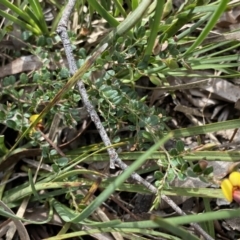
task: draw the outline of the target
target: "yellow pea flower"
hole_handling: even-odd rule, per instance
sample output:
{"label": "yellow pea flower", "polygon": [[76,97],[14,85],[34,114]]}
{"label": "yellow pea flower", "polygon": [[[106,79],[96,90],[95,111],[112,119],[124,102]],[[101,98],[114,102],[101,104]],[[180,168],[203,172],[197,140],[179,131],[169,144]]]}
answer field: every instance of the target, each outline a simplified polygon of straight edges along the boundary
{"label": "yellow pea flower", "polygon": [[240,173],[238,172],[233,172],[229,175],[229,179],[233,186],[236,187],[240,187]]}
{"label": "yellow pea flower", "polygon": [[238,203],[240,203],[240,172],[235,172],[237,171],[230,173],[229,177],[224,179],[221,183],[221,188],[226,199],[230,202],[231,202],[234,200]]}
{"label": "yellow pea flower", "polygon": [[[42,118],[36,125],[34,129],[36,130],[40,130],[43,131],[44,129],[43,122]],[[35,115],[31,115],[29,119],[30,123],[32,123],[38,118],[39,114],[33,114]],[[32,131],[31,132],[31,133],[35,131],[34,130]]]}
{"label": "yellow pea flower", "polygon": [[229,179],[224,179],[221,183],[221,188],[226,199],[230,202],[234,201],[233,200],[233,186],[230,181]]}

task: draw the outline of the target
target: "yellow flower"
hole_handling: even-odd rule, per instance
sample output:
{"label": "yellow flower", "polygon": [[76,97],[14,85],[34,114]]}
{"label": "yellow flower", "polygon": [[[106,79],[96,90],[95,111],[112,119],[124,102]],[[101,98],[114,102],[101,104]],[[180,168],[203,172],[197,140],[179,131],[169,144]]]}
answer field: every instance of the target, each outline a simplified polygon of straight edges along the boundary
{"label": "yellow flower", "polygon": [[226,199],[230,202],[231,202],[234,200],[238,203],[240,203],[240,172],[235,172],[237,171],[230,173],[229,177],[224,179],[221,183],[221,188]]}
{"label": "yellow flower", "polygon": [[[42,118],[36,125],[33,130],[30,131],[30,135],[31,134],[37,130],[39,130],[43,131],[44,129],[43,122]],[[32,123],[38,118],[39,114],[33,114],[35,115],[31,115],[29,120],[30,122],[31,123]]]}

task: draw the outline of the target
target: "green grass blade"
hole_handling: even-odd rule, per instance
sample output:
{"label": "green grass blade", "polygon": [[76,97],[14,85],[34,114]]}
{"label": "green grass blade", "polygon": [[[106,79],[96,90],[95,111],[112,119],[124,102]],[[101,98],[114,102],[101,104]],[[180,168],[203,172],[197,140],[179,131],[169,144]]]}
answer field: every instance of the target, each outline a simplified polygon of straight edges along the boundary
{"label": "green grass blade", "polygon": [[223,130],[238,128],[239,128],[240,124],[240,119],[235,119],[237,120],[232,120],[221,122],[209,124],[207,124],[203,126],[198,126],[186,128],[183,128],[175,130],[172,131],[173,135],[175,138],[191,136],[213,132],[219,131],[220,129]]}
{"label": "green grass blade", "polygon": [[[207,231],[209,234],[209,235],[215,239],[215,232],[214,225],[213,221],[207,221],[206,223],[207,225],[207,229],[208,227]],[[207,212],[211,212],[210,199],[206,198],[203,198],[204,205],[206,213]]]}
{"label": "green grass blade", "polygon": [[9,150],[8,149],[5,145],[5,140],[4,142],[5,136],[6,135],[0,135],[0,156],[4,155],[4,154],[8,153]]}
{"label": "green grass blade", "polygon": [[1,3],[2,4],[6,7],[10,9],[15,13],[17,14],[26,21],[28,22],[30,20],[27,14],[22,10],[18,7],[11,3],[10,1],[6,0],[2,0]]}
{"label": "green grass blade", "polygon": [[7,19],[20,26],[21,28],[26,29],[32,32],[37,35],[40,35],[41,34],[41,30],[36,26],[30,25],[27,23],[21,20],[20,20],[16,17],[12,15],[8,14],[8,13],[1,10],[0,9],[0,14],[1,16],[6,18]]}
{"label": "green grass blade", "polygon": [[[9,191],[7,195],[4,195],[3,200],[5,202],[14,202],[18,200],[28,196],[32,194],[32,190],[31,186],[23,187],[25,188],[20,187],[12,189],[12,191]],[[39,182],[35,184],[35,190],[38,191],[46,189],[69,188],[74,188],[79,187],[83,184],[80,182],[55,182],[41,183]],[[40,194],[39,197],[41,197]]]}
{"label": "green grass blade", "polygon": [[40,30],[41,28],[41,32],[42,34],[46,34],[46,33],[42,27],[43,24],[42,23],[43,21],[38,19],[37,15],[27,6],[25,8],[25,12],[28,14],[32,21],[33,20],[35,24],[36,25],[37,25]]}
{"label": "green grass blade", "polygon": [[[239,161],[240,157],[240,151],[227,151],[229,152],[218,151],[214,150],[216,151],[194,151],[187,153],[182,153],[183,158],[187,161],[194,161],[198,160],[205,159],[208,161],[217,161],[215,160],[222,161],[231,162],[231,161],[235,162]],[[134,160],[140,157],[144,152],[139,151],[141,152],[121,153],[119,155],[122,160],[127,160],[129,161]],[[106,161],[107,157],[107,153],[103,153],[101,154],[96,154],[92,156],[85,158],[87,159],[83,162],[102,161]],[[160,159],[164,162],[168,160],[167,159],[165,153],[161,151],[153,152],[150,158],[153,159]],[[70,155],[73,156],[75,155]]]}
{"label": "green grass blade", "polygon": [[155,43],[156,38],[158,33],[158,29],[162,15],[164,7],[164,1],[157,1],[157,5],[156,5],[154,17],[153,22],[150,26],[150,35],[147,42],[147,45],[144,56],[144,61],[148,61],[149,57],[151,56],[153,47]]}
{"label": "green grass blade", "polygon": [[[202,222],[211,221],[222,219],[227,219],[237,217],[239,217],[240,213],[240,209],[238,208],[239,209],[229,210],[223,210],[206,213],[189,215],[182,216],[176,217],[170,217],[166,219],[165,220],[165,221],[174,225],[183,225],[193,223],[198,223]],[[151,217],[152,220],[142,221],[137,222],[138,229],[139,228],[143,229],[152,228],[159,228],[159,224],[155,221],[153,220],[161,220],[163,219],[157,216],[153,215]],[[123,223],[123,222],[120,224],[115,226],[115,228],[132,228],[136,226],[136,222],[131,222]]]}
{"label": "green grass blade", "polygon": [[131,3],[131,5],[132,11],[136,9],[138,7],[139,3],[139,1],[137,0],[132,0]]}
{"label": "green grass blade", "polygon": [[191,32],[192,32],[203,24],[209,19],[212,14],[213,13],[208,13],[208,14],[201,18],[200,20],[193,24],[194,25],[190,27],[192,28],[186,28],[188,29],[184,31],[178,35],[177,36],[178,41],[184,38],[185,37],[189,36]]}
{"label": "green grass blade", "polygon": [[48,35],[49,33],[49,32],[45,19],[42,9],[42,8],[38,0],[29,0],[29,3],[31,7],[30,10],[31,8],[32,13],[35,17],[38,20],[36,21],[35,21],[38,26],[42,31],[43,34]]}
{"label": "green grass blade", "polygon": [[57,28],[59,22],[62,16],[62,14],[65,8],[65,6],[62,6],[57,15],[54,19],[51,26],[51,30],[50,35],[54,34]]}
{"label": "green grass blade", "polygon": [[33,181],[31,169],[29,169],[28,172],[29,181],[33,195],[39,200],[40,200],[40,198],[38,192],[36,190],[34,181]]}
{"label": "green grass blade", "polygon": [[161,35],[159,40],[162,44],[165,40],[167,40],[175,35],[184,25],[190,21],[190,20],[194,15],[193,10],[194,10],[193,6],[190,10],[186,11],[181,14],[179,14],[178,19],[171,24],[166,31],[164,31],[162,35]]}
{"label": "green grass blade", "polygon": [[119,36],[124,35],[122,34],[127,34],[129,30],[135,26],[142,18],[150,5],[151,5],[152,1],[150,0],[145,0],[140,3],[135,11],[134,11],[129,15],[127,17],[124,21],[117,26],[117,28],[112,31],[105,37],[104,38],[96,48],[97,49],[103,44],[107,42],[112,44],[116,35]]}
{"label": "green grass blade", "polygon": [[39,20],[44,17],[43,14],[41,5],[40,5],[38,0],[28,0],[32,10],[35,15]]}
{"label": "green grass blade", "polygon": [[182,238],[182,239],[195,240],[199,240],[199,238],[191,234],[186,230],[171,223],[172,222],[166,221],[166,220],[159,217],[154,220],[159,226],[159,227],[163,228],[169,232],[173,233],[173,234],[178,236]]}
{"label": "green grass blade", "polygon": [[[32,26],[32,27],[38,29],[36,30],[40,30],[33,20],[32,21],[31,17],[18,7],[6,0],[2,0],[1,3],[6,7],[10,9],[24,20]],[[14,21],[12,22],[16,22],[16,23],[18,22]],[[10,15],[12,14],[7,14]],[[34,30],[33,32],[35,32]]]}
{"label": "green grass blade", "polygon": [[222,14],[225,10],[228,3],[228,0],[221,0],[220,3],[216,9],[208,23],[207,23],[205,27],[194,43],[191,45],[183,55],[184,56],[188,54],[193,52],[195,48],[197,48],[205,39],[209,33],[213,28],[216,24]]}
{"label": "green grass blade", "polygon": [[115,11],[114,16],[118,16],[119,13],[121,13],[125,19],[127,16],[127,15],[123,7],[122,6],[123,2],[122,4],[122,0],[118,1],[120,0],[113,0],[113,2],[114,2],[116,6],[116,10]]}
{"label": "green grass blade", "polygon": [[[119,229],[115,228],[103,228],[91,229],[80,231],[76,231],[72,233],[63,234],[56,237],[52,237],[45,239],[48,240],[52,240],[69,239],[73,239],[73,238],[87,235],[88,236],[92,234],[99,233],[110,232],[108,233],[117,232],[121,233],[121,235],[125,236],[126,239],[136,240],[144,240],[148,239],[148,238],[137,236],[136,238],[136,234],[139,234],[147,237],[151,235],[152,236],[156,236],[156,239],[175,240],[183,240],[179,238],[168,234],[157,231],[150,230],[146,229],[139,229],[136,227],[132,227],[134,228],[123,228]],[[135,235],[131,237],[131,234]]]}
{"label": "green grass blade", "polygon": [[103,5],[100,5],[98,1],[94,0],[89,0],[88,2],[91,6],[94,9],[108,22],[111,27],[116,27],[120,24],[119,23],[106,9],[101,6]]}

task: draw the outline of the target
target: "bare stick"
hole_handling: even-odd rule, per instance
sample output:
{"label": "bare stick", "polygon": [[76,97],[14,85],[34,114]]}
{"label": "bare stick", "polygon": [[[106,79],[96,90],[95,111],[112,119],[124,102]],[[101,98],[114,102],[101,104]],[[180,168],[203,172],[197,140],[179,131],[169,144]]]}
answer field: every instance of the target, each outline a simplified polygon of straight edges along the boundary
{"label": "bare stick", "polygon": [[[74,7],[76,0],[69,0],[69,1],[63,13],[62,19],[60,21],[57,30],[57,32],[60,36],[62,40],[68,61],[70,69],[71,74],[74,74],[77,70],[76,63],[72,53],[71,44],[68,37],[67,32],[67,23],[71,13]],[[85,87],[82,81],[79,79],[77,82],[78,88],[83,102],[92,120],[95,124],[98,131],[106,147],[107,146],[111,146],[110,140],[104,128],[98,115],[93,106],[89,100]],[[128,167],[119,157],[115,150],[112,147],[108,148],[108,153],[110,157],[110,168],[115,168],[115,163],[117,163],[122,170],[126,169]],[[135,180],[139,182],[149,189],[153,194],[158,194],[158,189],[153,186],[139,175],[135,173],[132,173],[131,177]],[[162,199],[168,203],[178,214],[182,215],[186,215],[171,199],[164,195],[162,195]],[[213,238],[208,235],[198,224],[193,223],[191,224],[198,233],[202,235],[206,240],[213,240]],[[143,9],[143,11],[146,11],[146,5]],[[142,5],[147,1],[142,1]],[[107,44],[110,42],[111,38],[106,40],[109,40]],[[127,21],[131,23],[131,19]],[[122,32],[123,29],[119,27]],[[151,3],[151,1],[148,2]],[[105,49],[105,47],[102,48]]]}
{"label": "bare stick", "polygon": [[[57,32],[60,36],[62,40],[68,61],[70,69],[71,74],[74,74],[77,70],[77,65],[72,53],[71,44],[67,34],[67,23],[73,8],[76,0],[69,0],[69,2],[66,7],[63,13],[62,19],[60,21],[57,30]],[[80,95],[84,105],[86,108],[100,135],[104,144],[108,147],[112,145],[104,127],[103,126],[99,117],[93,106],[89,100],[86,89],[83,82],[79,79],[77,83]],[[115,162],[118,157],[118,155],[115,150],[115,149],[111,147],[107,149],[110,157],[110,168],[114,169],[115,167]]]}

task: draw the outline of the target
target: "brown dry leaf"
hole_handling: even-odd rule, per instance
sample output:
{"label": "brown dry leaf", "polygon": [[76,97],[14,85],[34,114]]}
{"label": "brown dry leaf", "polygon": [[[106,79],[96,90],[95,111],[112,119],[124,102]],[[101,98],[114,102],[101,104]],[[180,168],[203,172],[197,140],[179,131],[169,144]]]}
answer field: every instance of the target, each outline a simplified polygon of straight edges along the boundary
{"label": "brown dry leaf", "polygon": [[0,76],[1,78],[6,76],[15,74],[27,71],[30,71],[37,70],[42,67],[43,64],[42,63],[38,57],[33,55],[28,55],[30,56],[23,56],[2,67],[0,67]]}
{"label": "brown dry leaf", "polygon": [[80,34],[79,32],[80,36],[84,36],[84,37],[88,36],[88,35],[90,32],[88,28],[84,27],[83,26],[80,30]]}
{"label": "brown dry leaf", "polygon": [[[28,55],[30,56],[23,56],[19,58],[4,66],[0,67],[0,78],[2,78],[9,75],[16,74],[27,71],[35,71],[41,68],[43,64],[42,62],[37,56],[33,55]],[[58,62],[55,61],[52,55],[49,58],[50,61],[47,67],[51,70],[54,70],[60,68],[67,67],[67,59],[65,58],[62,59]]]}
{"label": "brown dry leaf", "polygon": [[[205,188],[211,185],[211,183],[206,183],[197,178],[188,177],[186,180],[182,181],[177,178],[169,185],[176,187],[189,188]],[[183,203],[187,200],[191,198],[192,197],[184,196],[168,196],[178,205],[179,205]],[[169,208],[169,206],[165,201],[161,201],[160,208],[161,209]]]}
{"label": "brown dry leaf", "polygon": [[[33,209],[27,209],[24,215],[24,218],[30,220],[30,221],[43,222],[47,220],[48,218],[49,210],[46,206],[40,207],[42,206],[38,206]],[[48,224],[51,224],[59,226],[63,226],[64,223],[63,222],[61,218],[56,214],[54,214],[52,218]],[[26,225],[29,224],[31,223],[26,223]]]}
{"label": "brown dry leaf", "polygon": [[205,116],[203,113],[202,114],[198,108],[189,107],[179,104],[175,106],[174,111],[177,111],[182,112],[186,114],[189,114],[200,117]]}
{"label": "brown dry leaf", "polygon": [[[19,236],[21,240],[30,240],[30,238],[27,231],[25,227],[21,221],[16,219],[12,219],[12,221],[13,221],[18,232]],[[5,211],[10,213],[13,214],[15,213],[6,205],[1,201],[0,200],[0,204],[4,209]],[[8,231],[10,230],[9,228]]]}
{"label": "brown dry leaf", "polygon": [[225,28],[225,29],[232,30],[239,29],[240,17],[240,7],[238,6],[236,7],[234,7],[231,11],[225,12],[223,13],[216,26],[220,28],[220,31]]}
{"label": "brown dry leaf", "polygon": [[152,51],[154,55],[157,55],[161,52],[167,49],[168,45],[168,42],[166,41],[162,44],[159,43],[159,38],[156,38],[153,49]]}
{"label": "brown dry leaf", "polygon": [[201,88],[206,90],[211,93],[213,93],[220,98],[229,102],[237,102],[240,97],[240,87],[239,87],[235,85],[230,82],[223,79],[213,79],[209,81],[208,85],[202,86],[201,87]]}
{"label": "brown dry leaf", "polygon": [[225,223],[229,226],[227,227],[231,229],[228,230],[235,230],[240,231],[240,217],[236,217],[236,218],[225,219]]}
{"label": "brown dry leaf", "polygon": [[161,45],[159,43],[159,39],[157,38],[154,43],[153,50],[152,51],[153,55],[158,55],[160,53],[161,49]]}
{"label": "brown dry leaf", "polygon": [[[213,79],[209,79],[208,83],[204,85],[199,86],[200,89],[208,91],[210,93],[214,94],[215,97],[217,97],[217,99],[223,100],[229,102],[237,102],[240,97],[240,87],[231,83],[231,82],[224,80],[226,79],[216,78],[211,78]],[[188,79],[190,78],[181,78],[184,83],[188,83],[196,81],[196,79],[194,78]],[[193,92],[198,92],[198,94],[203,94],[199,91],[193,90],[190,91]],[[202,73],[201,74],[204,78],[204,74]],[[212,73],[207,73],[206,71],[206,74],[210,74]]]}
{"label": "brown dry leaf", "polygon": [[[93,239],[102,240],[108,240],[119,239],[121,240],[122,238],[123,237],[119,238],[120,237],[116,238],[116,237],[114,238],[109,235],[111,234],[105,233],[92,233],[91,236],[95,238]],[[83,230],[84,230],[88,231],[92,229],[92,227],[88,226],[83,226]],[[121,236],[120,233],[115,232],[111,233],[116,236]]]}
{"label": "brown dry leaf", "polygon": [[232,11],[230,12],[229,10],[228,12],[224,12],[219,20],[217,24],[218,27],[223,28],[229,28],[231,24],[235,24],[237,22],[233,14],[232,15]]}
{"label": "brown dry leaf", "polygon": [[130,151],[132,152],[136,150],[138,145],[139,144],[135,143],[130,147]]}
{"label": "brown dry leaf", "polygon": [[213,175],[215,180],[218,181],[225,177],[229,172],[229,170],[234,162],[215,161],[208,161],[208,167],[213,167]]}

